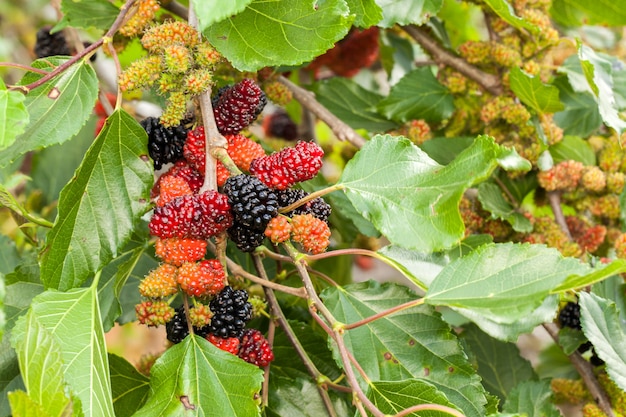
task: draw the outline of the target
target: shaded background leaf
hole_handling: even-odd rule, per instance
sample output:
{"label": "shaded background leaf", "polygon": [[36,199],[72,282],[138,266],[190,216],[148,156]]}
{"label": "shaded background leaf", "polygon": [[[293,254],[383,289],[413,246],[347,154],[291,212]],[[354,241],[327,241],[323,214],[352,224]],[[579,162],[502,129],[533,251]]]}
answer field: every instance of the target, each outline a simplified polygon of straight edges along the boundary
{"label": "shaded background leaf", "polygon": [[25,96],[22,92],[7,90],[3,80],[0,78],[0,115],[2,115],[2,119],[0,119],[0,150],[4,149],[14,143],[17,136],[23,133],[29,121],[29,115],[24,104]]}

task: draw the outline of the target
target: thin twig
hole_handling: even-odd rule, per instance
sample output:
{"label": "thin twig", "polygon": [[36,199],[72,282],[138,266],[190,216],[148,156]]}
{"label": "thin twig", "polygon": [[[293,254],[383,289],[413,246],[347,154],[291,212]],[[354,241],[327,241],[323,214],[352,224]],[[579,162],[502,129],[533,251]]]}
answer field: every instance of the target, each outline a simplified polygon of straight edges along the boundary
{"label": "thin twig", "polygon": [[31,72],[38,73],[44,75],[45,75],[49,74],[49,72],[44,70],[25,65],[17,63],[9,62],[0,62],[0,67],[10,67],[20,69]]}
{"label": "thin twig", "polygon": [[571,242],[573,240],[562,210],[561,203],[561,195],[559,191],[548,191],[547,196],[552,210],[554,215],[555,221],[566,235]]}
{"label": "thin twig", "polygon": [[443,47],[428,34],[423,28],[413,25],[403,26],[403,28],[414,40],[418,42],[423,49],[427,51],[438,64],[449,66],[471,79],[475,81],[491,94],[496,95],[502,94],[503,90],[500,79],[495,75],[487,73],[475,67],[462,58],[450,52]]}
{"label": "thin twig", "polygon": [[[596,402],[597,404],[608,417],[616,417],[611,407],[609,398],[600,385],[593,371],[592,365],[581,356],[577,351],[569,355],[569,359],[580,375],[587,388]],[[544,323],[543,327],[557,344],[559,340],[559,331],[557,326],[553,323]]]}
{"label": "thin twig", "polygon": [[189,20],[189,9],[183,5],[174,0],[172,1],[163,2],[162,7],[167,10],[171,12],[185,20]]}
{"label": "thin twig", "polygon": [[409,308],[418,306],[424,303],[424,298],[420,298],[396,306],[386,310],[365,318],[356,322],[344,325],[344,330],[350,330],[367,324],[371,322],[381,318]]}
{"label": "thin twig", "polygon": [[341,184],[337,184],[314,192],[309,194],[308,195],[285,207],[279,209],[279,213],[287,213],[297,208],[306,203],[315,199],[323,196],[335,191],[341,190],[345,187]]}
{"label": "thin twig", "polygon": [[298,102],[308,109],[328,125],[339,140],[347,141],[359,149],[365,144],[366,140],[353,129],[329,111],[329,110],[316,100],[313,93],[298,86],[282,75],[276,78],[290,90]]}
{"label": "thin twig", "polygon": [[189,334],[194,334],[193,325],[192,325],[190,316],[189,311],[190,310],[188,297],[186,293],[182,293],[183,298],[183,302],[185,315]]}

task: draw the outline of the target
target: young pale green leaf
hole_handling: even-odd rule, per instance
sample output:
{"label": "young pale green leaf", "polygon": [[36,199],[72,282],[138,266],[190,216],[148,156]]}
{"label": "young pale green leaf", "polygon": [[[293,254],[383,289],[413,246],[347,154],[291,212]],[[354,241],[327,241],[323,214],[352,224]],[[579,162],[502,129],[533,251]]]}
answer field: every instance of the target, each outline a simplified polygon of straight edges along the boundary
{"label": "young pale green leaf", "polygon": [[12,415],[22,417],[51,417],[40,404],[39,404],[34,400],[25,392],[21,390],[19,390],[8,393],[8,399],[10,404]]}
{"label": "young pale green leaf", "polygon": [[599,113],[597,104],[592,94],[586,91],[576,92],[569,83],[567,77],[559,76],[553,83],[559,90],[560,101],[566,106],[564,110],[554,114],[554,121],[564,130],[564,134],[583,137],[587,137],[601,127],[602,123],[602,118]]}
{"label": "young pale green leaf", "polygon": [[[346,346],[352,353],[371,381],[395,381],[410,378],[422,379],[433,385],[469,417],[481,416],[485,415],[486,394],[478,376],[462,350],[456,337],[434,308],[423,305],[418,307],[408,308],[400,312],[379,319],[362,326],[346,331],[344,335]],[[405,287],[387,283],[382,285],[372,281],[342,287],[331,287],[324,290],[321,295],[325,303],[337,320],[346,323],[353,323],[401,304],[414,300],[418,297]],[[336,345],[331,344],[337,358]]]}
{"label": "young pale green leaf", "polygon": [[5,283],[5,279],[4,274],[0,273],[0,340],[3,337],[6,324],[6,318],[4,308],[4,302],[6,294]]}
{"label": "young pale green leaf", "polygon": [[512,90],[522,102],[536,111],[541,114],[546,113],[552,113],[565,109],[559,98],[559,91],[554,85],[547,85],[543,83],[538,76],[531,76],[517,67],[513,67],[510,72],[510,86]]}
{"label": "young pale green leaf", "polygon": [[260,390],[263,377],[262,369],[247,363],[235,356],[219,349],[201,337],[194,335],[186,338],[180,343],[168,349],[155,363],[151,369],[150,388],[149,398],[144,406],[135,413],[134,417],[150,417],[154,416],[171,417],[183,415],[187,410],[194,410],[200,416],[246,417],[259,416],[261,411],[255,398]]}
{"label": "young pale green leaf", "polygon": [[602,298],[592,293],[579,292],[579,303],[581,310],[581,323],[584,334],[593,345],[597,354],[606,364],[606,369],[609,376],[621,389],[626,391],[626,332],[620,321],[618,312],[614,302]]}
{"label": "young pale green leaf", "polygon": [[136,368],[123,358],[112,354],[107,355],[109,359],[113,404],[116,417],[131,417],[146,401],[149,390],[149,378],[138,372]]}
{"label": "young pale green leaf", "polygon": [[[80,61],[72,66],[62,74],[27,93],[24,103],[30,116],[30,120],[24,133],[20,135],[12,145],[0,152],[0,166],[5,166],[24,153],[35,149],[63,142],[70,139],[79,131],[91,114],[98,92],[98,81],[92,67],[84,61]],[[51,57],[35,61],[31,66],[47,71],[67,61],[67,58],[55,57]],[[40,79],[43,75],[35,73],[27,73],[19,83],[25,86]]]}
{"label": "young pale green leaf", "polygon": [[65,186],[60,196],[57,221],[47,236],[47,241],[41,257],[42,280],[47,287],[65,290],[79,286],[93,273],[100,269],[114,258],[130,238],[135,221],[148,209],[149,191],[153,181],[151,164],[146,158],[146,131],[129,115],[121,109],[111,115],[102,131],[85,156],[72,181]]}
{"label": "young pale green leaf", "polygon": [[503,407],[503,412],[510,413],[515,413],[529,417],[560,417],[561,414],[554,404],[549,379],[538,381],[528,381],[522,382],[512,390]]}
{"label": "young pale green leaf", "polygon": [[426,290],[431,283],[449,261],[448,256],[443,253],[429,253],[427,254],[403,248],[399,246],[392,245],[388,245],[378,251],[378,255],[383,258],[385,262],[392,265],[406,276],[411,282],[424,290]]}
{"label": "young pale green leaf", "polygon": [[376,0],[376,2],[382,9],[383,19],[377,24],[382,27],[391,27],[397,24],[401,25],[414,24],[420,25],[426,22],[441,9],[444,0]]}
{"label": "young pale green leaf", "polygon": [[350,126],[356,129],[365,129],[369,131],[388,131],[398,126],[398,124],[380,115],[376,110],[376,106],[383,96],[365,89],[352,80],[339,77],[335,77],[328,80],[317,83],[314,87],[314,91],[319,102],[326,107],[334,114]]}
{"label": "young pale green leaf", "polygon": [[524,19],[523,19],[516,15],[514,10],[510,3],[505,0],[485,0],[485,2],[497,15],[508,23],[512,26],[518,29],[526,29],[532,32],[538,32],[540,29],[535,25]]}
{"label": "young pale green leaf", "polygon": [[73,409],[69,399],[65,394],[65,384],[63,372],[64,365],[60,347],[50,331],[41,324],[32,310],[17,322],[12,331],[12,343],[17,352],[22,378],[29,397],[35,403],[40,405],[50,417],[60,417]]}
{"label": "young pale green leaf", "polygon": [[519,350],[515,344],[499,341],[487,335],[474,325],[470,326],[465,326],[461,336],[469,346],[477,363],[477,369],[487,391],[497,396],[503,402],[507,398],[514,387],[522,382],[537,378],[530,363],[520,356]]}
{"label": "young pale green leaf", "polygon": [[91,27],[104,30],[109,29],[120,12],[120,9],[107,0],[62,0],[61,5],[61,9],[63,13],[63,17],[55,29],[59,29],[68,26],[87,29]]}
{"label": "young pale green leaf", "polygon": [[80,401],[85,417],[102,417],[115,416],[111,396],[111,389],[107,356],[103,330],[100,318],[96,285],[86,288],[74,289],[64,293],[51,290],[46,291],[33,299],[31,313],[41,325],[51,333],[59,348],[64,366],[64,378],[73,393]]}
{"label": "young pale green leaf", "polygon": [[598,265],[598,269],[593,270],[586,274],[582,275],[571,275],[551,292],[555,293],[564,292],[582,288],[602,281],[612,276],[626,272],[626,259],[617,259],[606,265],[602,264]]}
{"label": "young pale green leaf", "polygon": [[13,144],[16,138],[25,131],[25,127],[29,121],[29,114],[24,103],[25,99],[25,95],[18,91],[8,91],[3,81],[0,78],[0,150],[4,149]]}
{"label": "young pale green leaf", "polygon": [[424,252],[430,252],[452,247],[464,236],[464,226],[458,210],[458,205],[464,190],[487,178],[495,168],[504,151],[490,137],[480,136],[450,164],[444,167],[436,163],[406,138],[387,135],[376,135],[347,164],[339,183],[356,209],[394,244]]}
{"label": "young pale green leaf", "polygon": [[346,0],[351,13],[355,15],[355,19],[352,25],[362,28],[366,28],[375,25],[380,22],[383,17],[383,12],[382,10],[375,0]]}
{"label": "young pale green leaf", "polygon": [[[446,397],[442,392],[438,391],[435,386],[422,379],[406,379],[399,381],[375,381],[369,384],[368,388],[367,396],[377,407],[381,411],[387,415],[394,415],[412,406],[426,404],[436,404],[445,406],[453,409],[457,409]],[[430,417],[450,417],[449,413],[443,411],[430,410],[420,412],[419,416]]]}
{"label": "young pale green leaf", "polygon": [[446,87],[441,85],[428,67],[422,67],[414,70],[407,74],[396,84],[392,87],[389,95],[378,104],[378,111],[389,119],[399,122],[405,122],[417,119],[423,119],[430,122],[438,122],[451,116],[454,110],[453,98]]}
{"label": "young pale green leaf", "polygon": [[491,212],[492,216],[506,221],[512,226],[515,231],[524,233],[528,233],[532,231],[533,227],[529,220],[525,216],[518,212],[514,208],[505,197],[500,187],[493,183],[484,182],[479,185],[478,190],[478,198],[485,210]]}
{"label": "young pale green leaf", "polygon": [[596,165],[596,156],[594,151],[588,141],[576,136],[564,136],[562,141],[550,147],[550,154],[552,155],[555,165],[562,161],[571,160],[582,162],[585,166],[591,166]]}
{"label": "young pale green leaf", "polygon": [[586,1],[588,0],[553,0],[550,15],[559,23],[566,26],[600,25],[619,26],[626,25],[626,11],[621,3],[608,0]]}
{"label": "young pale green leaf", "polygon": [[491,316],[502,323],[512,323],[525,317],[542,304],[545,298],[570,275],[584,275],[590,271],[590,267],[573,258],[564,258],[557,250],[540,245],[506,243],[485,245],[472,253],[447,265],[432,283],[425,297],[427,303],[475,310],[480,313]]}
{"label": "young pale green leaf", "polygon": [[296,0],[271,1],[255,0],[248,5],[244,11],[210,26],[202,31],[208,38],[213,46],[221,53],[238,69],[244,71],[255,71],[265,66],[298,65],[311,60],[329,49],[347,34],[354,18],[350,13],[344,0],[329,0],[322,2],[308,2]]}
{"label": "young pale green leaf", "polygon": [[213,2],[208,2],[200,0],[191,0],[191,4],[197,16],[199,24],[199,28],[202,32],[213,24],[229,17],[236,15],[244,10],[253,0],[234,0],[226,2],[221,2],[217,1]]}
{"label": "young pale green leaf", "polygon": [[[264,410],[266,417],[290,417],[294,416],[303,417],[315,417],[324,416],[328,414],[327,410],[319,394],[319,388],[310,377],[308,374],[293,379],[270,374],[268,406]],[[337,416],[347,416],[354,415],[355,411],[346,394],[339,394],[332,390],[327,390]]]}

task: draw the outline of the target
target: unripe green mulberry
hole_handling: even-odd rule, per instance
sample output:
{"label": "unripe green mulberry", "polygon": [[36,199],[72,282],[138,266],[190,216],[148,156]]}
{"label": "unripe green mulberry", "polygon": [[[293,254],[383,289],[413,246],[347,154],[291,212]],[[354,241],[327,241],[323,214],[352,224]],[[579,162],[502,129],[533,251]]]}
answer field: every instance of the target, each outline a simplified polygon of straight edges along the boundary
{"label": "unripe green mulberry", "polygon": [[607,180],[606,174],[597,166],[592,166],[586,168],[583,174],[582,179],[582,184],[585,189],[589,191],[596,192],[600,192],[604,190],[606,186]]}

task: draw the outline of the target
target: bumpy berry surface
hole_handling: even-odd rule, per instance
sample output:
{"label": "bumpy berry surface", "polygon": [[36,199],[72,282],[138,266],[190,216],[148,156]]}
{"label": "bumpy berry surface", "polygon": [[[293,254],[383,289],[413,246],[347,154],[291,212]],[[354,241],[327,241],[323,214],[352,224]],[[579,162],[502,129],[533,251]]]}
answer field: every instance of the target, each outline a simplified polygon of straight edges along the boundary
{"label": "bumpy berry surface", "polygon": [[[166,334],[169,341],[175,344],[179,343],[189,334],[184,307],[182,305],[176,309],[174,317],[166,324]],[[193,327],[194,333],[201,337],[206,337],[209,332],[208,330],[209,326],[202,327]]]}
{"label": "bumpy berry surface", "polygon": [[208,325],[212,316],[209,306],[205,304],[197,304],[194,306],[189,308],[189,315],[191,323],[194,328],[202,328]]}
{"label": "bumpy berry surface", "polygon": [[277,216],[270,221],[264,232],[265,236],[269,238],[272,242],[276,244],[284,242],[290,239],[292,228],[291,224],[288,219],[284,216]]}
{"label": "bumpy berry surface", "polygon": [[159,193],[159,197],[157,201],[157,206],[164,206],[166,205],[176,198],[187,195],[192,195],[193,191],[187,182],[182,177],[167,176],[160,182]]}
{"label": "bumpy berry surface", "polygon": [[233,290],[231,286],[226,286],[210,303],[210,308],[213,313],[210,326],[208,326],[209,332],[223,338],[234,337],[240,337],[246,324],[251,318],[252,307],[248,301],[248,293],[244,290]]}
{"label": "bumpy berry surface", "polygon": [[203,184],[204,178],[196,169],[191,166],[184,160],[180,160],[165,173],[161,175],[151,190],[151,198],[157,197],[160,193],[160,186],[163,181],[170,176],[183,178],[187,182],[193,193],[197,193]]}
{"label": "bumpy berry surface", "polygon": [[153,20],[156,13],[160,7],[157,0],[141,0],[135,3],[138,7],[135,13],[119,30],[122,35],[129,37],[133,36],[139,33]]}
{"label": "bumpy berry surface", "polygon": [[186,262],[178,269],[177,276],[177,281],[183,291],[185,291],[189,296],[202,297],[218,294],[224,287],[226,283],[226,278],[225,273],[219,261],[214,260],[205,260],[198,262]]}
{"label": "bumpy berry surface", "polygon": [[239,224],[257,231],[263,232],[269,221],[277,215],[278,205],[277,195],[257,178],[249,175],[241,174],[228,179],[223,187],[223,191],[227,196],[235,221]]}
{"label": "bumpy berry surface", "polygon": [[224,338],[217,336],[213,334],[209,334],[206,338],[208,341],[220,349],[230,353],[234,355],[238,354],[240,346],[240,342],[239,338],[234,337]]}
{"label": "bumpy berry surface", "polygon": [[244,129],[254,121],[263,109],[267,101],[264,93],[254,81],[250,79],[245,79],[240,82],[227,89],[220,91],[214,106],[214,114],[218,129],[223,134],[236,134]]}
{"label": "bumpy berry surface", "polygon": [[[325,202],[322,198],[317,198],[310,201],[285,214],[290,217],[296,214],[311,214],[315,217],[326,222],[327,222],[332,210],[330,205]],[[286,207],[307,196],[309,194],[303,190],[290,188],[291,189],[281,190],[277,191],[278,200],[281,208]]]}
{"label": "bumpy berry surface", "polygon": [[145,301],[136,305],[135,309],[137,318],[139,322],[148,326],[156,326],[163,325],[171,321],[174,315],[174,309],[169,306],[167,302],[163,301]]}
{"label": "bumpy berry surface", "polygon": [[228,142],[228,146],[227,151],[229,155],[238,168],[245,171],[249,171],[250,164],[254,159],[265,156],[265,152],[260,144],[257,143],[245,136],[240,134],[234,135],[224,135]]}
{"label": "bumpy berry surface", "polygon": [[183,154],[188,163],[196,170],[204,175],[206,161],[205,144],[205,135],[203,126],[200,126],[195,129],[188,132],[187,138],[183,150]]}
{"label": "bumpy berry surface", "polygon": [[169,239],[158,239],[155,245],[155,251],[157,256],[167,263],[173,265],[180,266],[185,262],[194,262],[203,258],[206,252],[207,243],[204,239],[181,238],[171,238]]}
{"label": "bumpy berry surface", "polygon": [[167,297],[176,293],[177,293],[178,289],[176,281],[176,276],[177,268],[173,265],[164,263],[149,273],[142,281],[139,286],[139,291],[142,296],[155,299]]}
{"label": "bumpy berry surface", "polygon": [[178,44],[190,47],[194,47],[198,44],[199,40],[198,32],[186,22],[180,21],[171,21],[153,27],[147,30],[142,37],[141,42],[145,49],[154,52],[158,52],[170,45]]}
{"label": "bumpy berry surface", "polygon": [[293,148],[286,148],[280,151],[264,157],[253,160],[250,166],[250,172],[257,177],[265,184],[270,187],[282,190],[286,189],[298,182],[305,181],[315,177],[322,165],[322,157],[324,153],[320,146],[312,142],[300,142]]}
{"label": "bumpy berry surface", "polygon": [[233,225],[228,230],[228,237],[236,244],[237,248],[243,252],[251,252],[261,245],[265,236],[263,231],[252,229],[235,221]]}
{"label": "bumpy berry surface", "polygon": [[238,356],[247,362],[260,367],[265,367],[274,360],[274,355],[270,345],[261,332],[255,329],[246,329],[243,333]]}
{"label": "bumpy berry surface", "polygon": [[558,317],[559,322],[562,327],[569,327],[575,329],[581,329],[580,314],[580,307],[578,303],[572,302],[568,302],[560,311]]}
{"label": "bumpy berry surface", "polygon": [[331,233],[327,223],[321,220],[316,218],[309,214],[303,215],[294,215],[292,218],[292,240],[301,244],[304,250],[311,253],[316,254],[324,252],[330,244],[330,237]]}
{"label": "bumpy berry surface", "polygon": [[59,31],[54,33],[50,33],[51,27],[44,27],[39,29],[36,35],[36,42],[34,48],[35,55],[39,58],[58,55],[62,55],[69,56],[71,53],[64,35],[62,31]]}
{"label": "bumpy berry surface", "polygon": [[149,117],[140,122],[148,136],[148,151],[150,156],[153,160],[155,170],[160,169],[164,164],[177,161],[183,158],[183,149],[189,130],[183,123],[173,127],[166,127],[161,124],[159,118]]}

